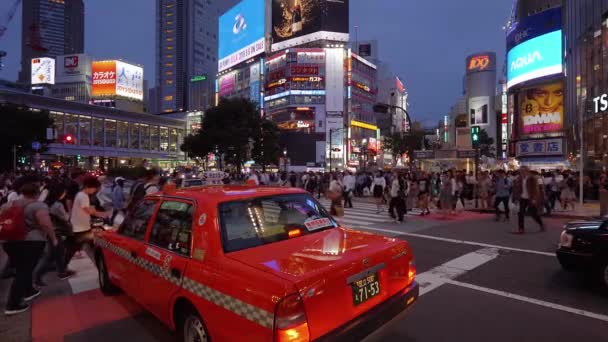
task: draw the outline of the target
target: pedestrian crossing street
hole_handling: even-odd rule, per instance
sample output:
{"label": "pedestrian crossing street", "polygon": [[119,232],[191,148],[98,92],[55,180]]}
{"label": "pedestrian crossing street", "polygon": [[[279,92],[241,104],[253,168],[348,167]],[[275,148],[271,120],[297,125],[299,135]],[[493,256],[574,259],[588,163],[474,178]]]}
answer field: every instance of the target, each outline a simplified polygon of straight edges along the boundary
{"label": "pedestrian crossing street", "polygon": [[[345,208],[345,212],[344,217],[339,219],[340,223],[347,226],[360,227],[370,226],[380,224],[393,223],[394,221],[388,214],[388,206],[384,205],[381,212],[377,214],[377,205],[374,203],[365,203],[353,201],[353,208]],[[422,210],[418,209],[408,210],[408,213],[403,218],[420,216],[422,214]],[[329,213],[331,201],[325,198],[319,200]]]}

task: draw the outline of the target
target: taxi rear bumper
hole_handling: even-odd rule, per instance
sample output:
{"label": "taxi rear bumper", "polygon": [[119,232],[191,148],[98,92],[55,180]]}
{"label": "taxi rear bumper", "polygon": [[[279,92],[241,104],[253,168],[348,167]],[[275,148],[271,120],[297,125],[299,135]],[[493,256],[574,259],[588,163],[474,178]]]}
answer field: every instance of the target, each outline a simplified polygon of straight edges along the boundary
{"label": "taxi rear bumper", "polygon": [[397,315],[414,305],[419,295],[419,285],[415,280],[412,284],[397,294],[391,297],[362,315],[352,320],[323,336],[314,341],[359,341],[367,336],[391,320]]}

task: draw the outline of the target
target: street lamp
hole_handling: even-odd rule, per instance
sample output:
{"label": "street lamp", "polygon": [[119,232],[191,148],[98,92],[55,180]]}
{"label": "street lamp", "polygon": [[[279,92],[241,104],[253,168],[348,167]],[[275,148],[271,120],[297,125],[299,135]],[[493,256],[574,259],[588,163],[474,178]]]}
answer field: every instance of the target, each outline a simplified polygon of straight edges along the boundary
{"label": "street lamp", "polygon": [[287,171],[287,149],[286,146],[283,150],[283,157],[284,169],[286,173]]}
{"label": "street lamp", "polygon": [[405,113],[407,122],[410,129],[411,130],[412,129],[412,125],[410,116],[407,110],[403,108],[402,107],[384,103],[376,103],[373,108],[374,112],[378,113],[387,114],[389,110],[389,108],[395,109],[399,109],[403,111]]}

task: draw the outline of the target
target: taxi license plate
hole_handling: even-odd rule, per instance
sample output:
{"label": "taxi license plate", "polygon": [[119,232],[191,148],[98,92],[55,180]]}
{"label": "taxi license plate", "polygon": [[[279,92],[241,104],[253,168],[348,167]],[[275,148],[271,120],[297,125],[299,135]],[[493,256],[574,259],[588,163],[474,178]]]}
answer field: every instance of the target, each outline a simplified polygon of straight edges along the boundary
{"label": "taxi license plate", "polygon": [[355,306],[359,305],[380,294],[380,289],[378,277],[377,273],[372,274],[364,278],[356,281],[351,284],[352,292],[353,302]]}

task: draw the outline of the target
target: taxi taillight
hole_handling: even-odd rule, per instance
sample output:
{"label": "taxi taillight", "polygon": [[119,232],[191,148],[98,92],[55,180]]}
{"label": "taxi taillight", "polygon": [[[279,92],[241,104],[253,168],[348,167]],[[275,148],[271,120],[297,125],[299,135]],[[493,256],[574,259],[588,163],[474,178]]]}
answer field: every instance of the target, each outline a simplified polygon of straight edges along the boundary
{"label": "taxi taillight", "polygon": [[276,342],[308,342],[310,337],[305,309],[302,299],[298,294],[293,294],[285,298],[278,303],[275,316],[274,327],[274,336]]}
{"label": "taxi taillight", "polygon": [[414,259],[413,259],[409,262],[408,273],[408,285],[412,284],[415,279],[416,275],[416,267]]}
{"label": "taxi taillight", "polygon": [[289,231],[288,230],[288,234],[289,238],[293,238],[298,237],[302,235],[302,231],[299,229],[294,229]]}

